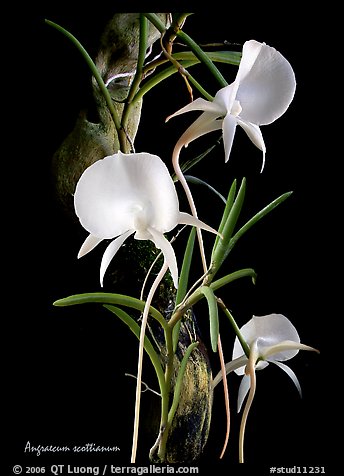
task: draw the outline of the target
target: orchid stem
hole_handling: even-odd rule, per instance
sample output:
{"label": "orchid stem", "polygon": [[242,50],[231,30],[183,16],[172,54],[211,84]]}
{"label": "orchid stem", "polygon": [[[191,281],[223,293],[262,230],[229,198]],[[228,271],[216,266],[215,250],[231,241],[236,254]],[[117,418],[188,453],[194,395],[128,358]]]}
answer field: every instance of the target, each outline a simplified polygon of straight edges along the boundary
{"label": "orchid stem", "polygon": [[[175,173],[183,188],[187,197],[193,216],[197,219],[197,210],[189,187],[180,167],[179,160],[180,152],[182,148],[185,144],[184,135],[182,135],[175,146],[173,151],[172,158],[172,162]],[[203,239],[201,229],[197,227],[197,235],[200,248],[201,257],[203,266],[205,272],[207,272],[208,267],[207,266],[204,249]]]}
{"label": "orchid stem", "polygon": [[[212,61],[197,43],[188,35],[183,31],[182,31],[180,26],[176,23],[172,26],[174,29],[174,31],[177,37],[182,40],[185,44],[189,46],[196,57],[200,62],[204,64],[221,85],[222,88],[228,85],[228,84],[224,77]],[[163,34],[168,30],[166,28],[157,15],[153,13],[142,13],[148,20],[152,22],[155,27]]]}
{"label": "orchid stem", "polygon": [[228,443],[230,432],[230,413],[229,396],[225,363],[220,335],[219,334],[218,341],[218,348],[223,379],[224,395],[225,401],[226,417],[227,415],[226,422],[226,433],[223,448],[220,455],[220,459],[222,459],[226,450]]}
{"label": "orchid stem", "polygon": [[218,69],[214,64],[209,57],[192,38],[180,29],[175,30],[177,36],[185,43],[189,46],[197,58],[205,65],[220,84],[221,87],[224,87],[228,85],[227,81],[225,79]]}
{"label": "orchid stem", "polygon": [[142,13],[158,30],[160,33],[164,33],[167,29],[164,24],[160,19],[155,13]]}
{"label": "orchid stem", "polygon": [[164,393],[162,396],[161,421],[160,424],[160,435],[158,455],[161,462],[165,461],[166,450],[166,446],[169,432],[170,428],[169,419],[169,398],[171,390],[171,385],[174,367],[173,336],[173,328],[169,326],[165,333],[165,339],[167,360],[166,364],[165,375],[165,386]]}
{"label": "orchid stem", "polygon": [[135,95],[139,89],[140,84],[142,80],[143,72],[143,66],[147,49],[147,42],[148,22],[146,17],[142,14],[140,14],[140,29],[139,46],[139,50],[136,71],[134,78],[131,84],[130,89],[125,105],[123,112],[122,119],[122,127],[121,129],[122,141],[125,141],[126,135],[125,133],[130,113],[134,100]]}
{"label": "orchid stem", "polygon": [[239,463],[244,463],[244,439],[247,419],[254,397],[256,389],[256,381],[255,366],[257,358],[256,343],[254,343],[251,349],[248,363],[246,367],[246,372],[250,377],[250,389],[245,406],[242,417],[239,434]]}
{"label": "orchid stem", "polygon": [[[143,357],[144,343],[145,331],[148,318],[149,310],[153,297],[157,288],[166,272],[168,268],[166,261],[164,263],[159,273],[154,281],[150,290],[148,294],[144,309],[143,314],[140,333],[139,350],[138,362],[137,379],[136,391],[135,410],[134,422],[133,439],[132,446],[131,463],[135,463],[136,459],[138,440],[139,422],[140,410],[141,392]],[[162,398],[164,397],[162,394]]]}

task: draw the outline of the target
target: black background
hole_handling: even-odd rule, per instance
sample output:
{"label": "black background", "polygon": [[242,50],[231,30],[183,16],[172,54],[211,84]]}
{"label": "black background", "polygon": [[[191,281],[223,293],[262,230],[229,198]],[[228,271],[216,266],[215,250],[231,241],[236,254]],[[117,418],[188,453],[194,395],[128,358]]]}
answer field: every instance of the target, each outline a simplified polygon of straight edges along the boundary
{"label": "black background", "polygon": [[[121,11],[108,4],[98,8],[85,5],[79,8],[50,6],[40,8],[20,41],[21,55],[13,74],[20,81],[16,88],[20,106],[15,108],[15,131],[11,143],[15,153],[6,166],[14,180],[4,211],[10,229],[3,232],[11,237],[3,251],[10,258],[5,295],[9,302],[2,314],[11,327],[4,337],[6,348],[6,369],[9,373],[9,403],[5,409],[11,432],[8,449],[11,464],[38,464],[44,459],[24,453],[25,443],[69,445],[91,442],[106,446],[116,445],[122,450],[110,458],[113,464],[128,463],[130,455],[135,383],[123,374],[136,372],[137,343],[124,326],[101,308],[53,308],[53,300],[75,293],[100,290],[98,272],[103,249],[96,250],[81,260],[75,259],[86,232],[63,212],[55,198],[50,170],[51,157],[74,125],[78,113],[90,100],[90,74],[75,47],[59,33],[44,24],[44,17],[60,24],[76,36],[92,55],[102,29],[113,13]],[[335,154],[330,153],[331,134],[325,131],[325,102],[323,89],[324,57],[331,52],[332,36],[321,32],[321,12],[304,10],[303,15],[286,7],[253,11],[242,5],[229,10],[199,10],[187,20],[184,30],[198,42],[229,40],[238,51],[245,40],[256,39],[275,47],[289,60],[295,71],[297,86],[295,98],[285,115],[273,124],[262,128],[267,150],[265,171],[260,175],[261,153],[250,142],[242,130],[237,131],[229,164],[224,164],[221,145],[192,172],[225,193],[234,178],[247,177],[247,194],[242,222],[285,191],[294,190],[292,196],[248,233],[235,248],[226,269],[252,267],[259,273],[256,286],[245,280],[226,287],[221,295],[241,326],[255,314],[283,313],[295,324],[303,343],[319,348],[320,354],[301,352],[289,363],[299,378],[303,392],[302,400],[287,375],[272,366],[257,375],[257,394],[249,417],[245,446],[248,467],[257,470],[274,465],[329,466],[333,424],[340,398],[332,379],[333,351],[337,316],[333,304],[336,280],[333,272],[339,260],[332,241],[339,218],[332,210],[338,199],[332,175],[336,175]],[[143,106],[142,121],[136,141],[136,150],[157,153],[168,165],[175,141],[195,116],[188,114],[164,123],[165,117],[184,105],[189,99],[182,79],[175,76],[147,95]],[[237,468],[237,443],[240,420],[235,411],[238,377],[231,375],[232,430],[229,447],[222,463],[218,462],[225,431],[224,409],[221,389],[216,389],[210,437],[199,467]],[[220,217],[217,198],[203,190],[199,194],[199,217],[215,227]],[[233,334],[224,320],[222,333],[227,362],[231,357]],[[146,453],[153,441],[141,436],[139,462],[147,463]],[[190,146],[183,154],[195,153],[216,137],[216,133]],[[149,401],[160,404],[152,394],[143,395],[144,408],[149,412]],[[200,76],[213,95],[217,91],[213,80]],[[66,462],[65,456],[48,456],[48,464]],[[147,368],[147,381],[155,388],[154,377]],[[224,68],[225,74],[235,76],[235,66]],[[219,366],[216,356],[211,356],[215,374]],[[87,465],[92,456],[85,454],[81,463]],[[181,209],[187,210],[180,188]],[[206,341],[207,326],[199,322]]]}

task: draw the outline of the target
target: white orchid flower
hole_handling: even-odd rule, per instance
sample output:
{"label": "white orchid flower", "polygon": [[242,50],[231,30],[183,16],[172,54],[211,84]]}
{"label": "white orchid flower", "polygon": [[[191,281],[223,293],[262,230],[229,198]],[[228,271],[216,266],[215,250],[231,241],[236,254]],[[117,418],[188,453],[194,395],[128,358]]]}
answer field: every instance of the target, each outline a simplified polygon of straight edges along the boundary
{"label": "white orchid flower", "polygon": [[186,224],[198,227],[217,234],[214,229],[189,214],[180,212],[177,194],[173,181],[166,166],[158,156],[147,153],[126,154],[119,152],[94,163],[84,171],[77,184],[74,197],[75,212],[84,228],[90,233],[83,244],[77,257],[83,256],[97,246],[103,239],[113,239],[106,249],[102,259],[100,271],[100,282],[103,287],[104,275],[111,261],[120,247],[129,236],[133,234],[135,239],[142,240],[151,240],[157,248],[161,249],[172,276],[175,287],[178,287],[178,270],[176,257],[170,242],[164,237],[164,233],[171,231],[179,224]]}
{"label": "white orchid flower", "polygon": [[[275,364],[284,371],[291,379],[295,385],[301,396],[301,386],[294,372],[283,362],[289,360],[295,356],[299,350],[318,351],[314,348],[300,343],[300,339],[296,329],[290,321],[283,314],[272,314],[264,316],[255,316],[243,326],[240,330],[241,335],[249,347],[250,350],[248,358],[245,354],[238,338],[235,339],[232,357],[232,361],[225,365],[227,374],[233,371],[237,374],[243,376],[238,393],[238,412],[240,412],[244,400],[249,391],[250,391],[244,411],[240,430],[239,461],[243,462],[243,444],[245,427],[248,414],[254,396],[256,384],[255,378],[255,370],[260,370],[265,368],[271,363]],[[222,375],[220,371],[213,381],[214,388],[222,379]]]}
{"label": "white orchid flower", "polygon": [[183,134],[185,147],[193,140],[209,132],[222,129],[223,135],[226,163],[229,158],[237,125],[242,127],[250,139],[263,153],[263,169],[265,161],[265,155],[266,149],[262,134],[259,126],[270,124],[283,115],[289,106],[294,96],[296,85],[294,72],[289,62],[274,48],[251,39],[243,44],[242,56],[235,81],[229,85],[219,90],[212,101],[208,101],[202,98],[198,98],[168,117],[167,120],[182,113],[198,110],[204,112]]}

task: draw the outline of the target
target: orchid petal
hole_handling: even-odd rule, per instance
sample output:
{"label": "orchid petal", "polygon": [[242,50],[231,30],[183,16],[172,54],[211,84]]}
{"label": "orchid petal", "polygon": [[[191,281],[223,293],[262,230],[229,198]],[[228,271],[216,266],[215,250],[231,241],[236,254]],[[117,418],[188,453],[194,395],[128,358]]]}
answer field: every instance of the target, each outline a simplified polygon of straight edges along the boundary
{"label": "orchid petal", "polygon": [[220,234],[215,229],[209,226],[205,223],[192,215],[189,214],[184,212],[179,212],[179,218],[178,223],[180,224],[184,224],[194,226],[215,234]]}
{"label": "orchid petal", "polygon": [[287,360],[291,357],[285,358],[285,351],[294,350],[296,355],[299,350],[303,350],[319,352],[318,350],[312,347],[302,344],[302,343],[286,340],[278,343],[269,347],[265,347],[264,352],[260,354],[261,357],[273,362]]}
{"label": "orchid petal", "polygon": [[111,238],[120,235],[130,229],[135,229],[135,222],[139,215],[140,221],[147,222],[155,228],[162,232],[168,231],[176,227],[179,204],[176,191],[172,180],[166,166],[159,157],[147,153],[131,154],[123,154],[119,152],[96,162],[83,173],[77,185],[74,198],[75,211],[85,229],[92,234],[101,238]]}
{"label": "orchid petal", "polygon": [[241,81],[248,75],[256,61],[262,48],[266,43],[261,43],[254,40],[249,40],[244,43],[242,51],[242,57],[239,66],[236,78],[236,81]]}
{"label": "orchid petal", "polygon": [[211,113],[214,115],[224,115],[225,112],[216,101],[208,101],[202,98],[197,98],[197,99],[188,104],[166,118],[166,122],[172,118],[183,113],[193,111],[206,111]]}
{"label": "orchid petal", "polygon": [[237,412],[239,413],[241,409],[244,400],[247,395],[250,388],[251,383],[250,380],[251,380],[249,375],[243,375],[238,391],[237,408]]}
{"label": "orchid petal", "polygon": [[130,177],[126,169],[123,165],[123,161],[115,156],[109,156],[96,162],[85,170],[80,178],[76,187],[74,198],[75,211],[83,227],[94,235],[103,238],[111,238],[120,235],[132,227],[130,209],[130,203],[138,199],[131,185]]}
{"label": "orchid petal", "polygon": [[[281,314],[272,314],[264,316],[253,316],[240,330],[241,334],[249,346],[254,340],[258,339],[259,355],[265,355],[266,348],[267,349],[286,340],[296,343],[300,343],[300,339],[296,329],[290,321],[286,317]],[[287,360],[293,357],[297,354],[298,350],[288,350],[276,354],[275,359],[280,360]],[[234,359],[242,354],[242,348],[238,339],[236,337],[234,345],[232,358]]]}
{"label": "orchid petal", "polygon": [[207,133],[222,129],[222,119],[217,119],[217,116],[212,113],[205,112],[194,121],[183,134],[180,139],[180,140],[184,142],[184,146],[187,147],[189,143]]}
{"label": "orchid petal", "polygon": [[128,154],[125,159],[126,160],[134,155],[139,158],[133,162],[133,166],[130,171],[132,175],[132,187],[149,203],[152,208],[152,215],[149,220],[149,226],[163,233],[167,232],[173,229],[178,223],[179,203],[175,186],[167,167],[159,157],[148,153],[141,153],[137,154]]}
{"label": "orchid petal", "polygon": [[[295,76],[292,68],[289,62],[274,48],[264,44],[259,47],[258,43],[252,40],[244,47],[242,60],[243,64],[239,79],[240,83],[236,96],[242,106],[241,118],[258,125],[264,125],[272,123],[282,115],[288,108],[294,96],[296,85]],[[248,59],[246,66],[245,56],[248,52]],[[256,55],[254,62],[252,61]]]}
{"label": "orchid petal", "polygon": [[90,233],[82,245],[80,249],[78,254],[78,258],[80,258],[88,253],[96,247],[102,240],[102,238],[99,238],[91,234]]}
{"label": "orchid petal", "polygon": [[[226,372],[227,376],[230,372],[234,371],[238,374],[244,374],[244,366],[248,363],[248,359],[245,354],[236,359],[231,361],[225,365]],[[222,371],[219,371],[215,378],[213,380],[213,387],[215,387],[221,381],[223,377],[222,375]],[[243,371],[239,373],[238,369],[240,369],[241,371],[241,367]]]}
{"label": "orchid petal", "polygon": [[295,385],[299,393],[300,397],[302,397],[302,392],[300,384],[298,379],[296,375],[292,369],[285,364],[282,363],[278,361],[271,361],[275,364],[280,368],[286,372],[286,373],[291,379]]}
{"label": "orchid petal", "polygon": [[228,113],[224,118],[222,127],[223,129],[223,137],[225,152],[225,161],[226,163],[229,159],[229,158],[231,151],[234,137],[237,123],[237,118],[232,115]]}
{"label": "orchid petal", "polygon": [[171,273],[174,285],[177,290],[178,286],[178,268],[175,253],[171,244],[164,236],[163,234],[157,231],[152,228],[148,228],[148,230],[152,236],[152,240],[157,248],[161,250],[164,256],[165,262],[166,262]]}
{"label": "orchid petal", "polygon": [[224,116],[231,111],[236,95],[239,86],[239,82],[237,80],[230,84],[231,85],[226,86],[218,91],[215,96],[213,102],[217,104],[220,112],[221,110],[221,115]]}
{"label": "orchid petal", "polygon": [[100,270],[100,281],[102,288],[103,286],[103,279],[106,271],[109,265],[109,264],[117,252],[118,250],[124,242],[130,235],[134,233],[134,230],[129,230],[124,233],[115,239],[109,244],[104,253],[102,258]]}
{"label": "orchid petal", "polygon": [[261,169],[261,171],[263,170],[265,163],[265,157],[266,149],[263,137],[260,129],[257,125],[240,119],[240,117],[237,117],[237,121],[239,125],[243,128],[246,133],[255,146],[263,152],[263,161]]}

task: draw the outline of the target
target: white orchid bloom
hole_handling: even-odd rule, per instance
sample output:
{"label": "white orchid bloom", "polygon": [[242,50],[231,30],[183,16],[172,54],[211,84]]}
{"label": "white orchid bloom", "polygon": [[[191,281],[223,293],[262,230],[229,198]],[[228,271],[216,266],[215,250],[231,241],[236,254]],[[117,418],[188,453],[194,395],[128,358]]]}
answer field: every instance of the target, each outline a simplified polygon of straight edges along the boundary
{"label": "white orchid bloom", "polygon": [[289,106],[294,96],[296,85],[294,72],[289,62],[274,48],[251,39],[243,44],[242,56],[235,81],[229,85],[219,90],[212,101],[208,101],[202,98],[197,99],[168,117],[167,120],[182,113],[198,110],[204,112],[183,134],[185,147],[193,140],[209,132],[222,129],[223,135],[226,163],[229,158],[237,125],[242,127],[250,139],[263,153],[263,169],[265,161],[265,154],[266,150],[262,134],[259,126],[270,124],[283,115]]}
{"label": "white orchid bloom", "polygon": [[[238,393],[238,413],[240,411],[244,400],[250,389],[250,392],[243,415],[240,432],[240,440],[239,449],[240,453],[239,460],[243,462],[243,444],[245,428],[247,417],[255,392],[255,370],[260,370],[267,367],[271,363],[276,365],[286,372],[293,382],[301,395],[301,389],[300,384],[293,370],[282,362],[292,359],[300,350],[319,351],[314,348],[300,343],[300,339],[297,330],[289,320],[283,314],[271,314],[264,316],[255,316],[243,326],[240,330],[241,335],[249,347],[250,351],[249,357],[246,356],[238,338],[235,339],[232,357],[232,361],[225,365],[227,374],[233,371],[237,374],[243,376]],[[220,371],[213,381],[214,388],[222,379],[222,375]]]}
{"label": "white orchid bloom", "polygon": [[179,211],[179,204],[176,189],[166,166],[158,156],[147,153],[126,154],[119,152],[94,163],[84,171],[77,184],[74,197],[75,211],[83,227],[90,233],[83,244],[77,257],[83,256],[97,246],[103,239],[113,239],[106,249],[102,259],[100,271],[100,280],[102,287],[105,272],[120,247],[129,236],[133,234],[135,239],[142,240],[151,240],[157,248],[161,249],[172,276],[175,287],[178,287],[178,270],[176,257],[170,242],[164,237],[164,233],[171,231],[179,224],[188,224],[216,233],[214,229],[190,215]]}

